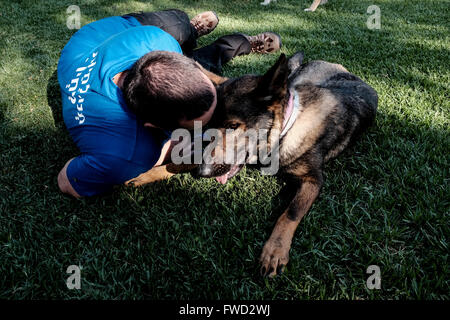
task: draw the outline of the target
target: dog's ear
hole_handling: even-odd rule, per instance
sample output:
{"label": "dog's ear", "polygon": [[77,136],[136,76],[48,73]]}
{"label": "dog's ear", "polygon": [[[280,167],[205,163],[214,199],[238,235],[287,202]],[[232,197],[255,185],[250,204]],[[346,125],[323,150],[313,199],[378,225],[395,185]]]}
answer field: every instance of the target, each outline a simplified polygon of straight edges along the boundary
{"label": "dog's ear", "polygon": [[228,78],[224,77],[222,77],[214,73],[207,70],[197,62],[195,62],[200,69],[213,83],[216,87],[220,85],[228,80]]}
{"label": "dog's ear", "polygon": [[304,53],[300,51],[299,51],[289,58],[288,64],[289,72],[291,73],[293,72],[300,67],[303,62],[304,57]]}
{"label": "dog's ear", "polygon": [[287,83],[287,79],[289,74],[288,61],[285,54],[281,54],[278,60],[260,79],[258,85],[256,89],[256,93],[262,100],[269,101],[273,101],[280,98],[284,97],[286,91]]}

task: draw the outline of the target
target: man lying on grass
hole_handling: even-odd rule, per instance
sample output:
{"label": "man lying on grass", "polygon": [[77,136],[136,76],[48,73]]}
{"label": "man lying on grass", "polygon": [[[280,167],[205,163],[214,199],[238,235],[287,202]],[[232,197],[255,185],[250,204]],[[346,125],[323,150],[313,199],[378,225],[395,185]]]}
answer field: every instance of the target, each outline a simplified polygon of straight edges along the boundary
{"label": "man lying on grass", "polygon": [[195,49],[197,38],[211,32],[217,25],[219,20],[214,12],[204,12],[189,20],[187,14],[177,9],[157,12],[144,12],[106,18],[84,26],[70,40],[62,51],[57,70],[63,101],[63,117],[70,134],[81,151],[81,155],[69,160],[58,175],[58,184],[61,191],[76,197],[91,196],[107,192],[115,185],[121,184],[156,166],[163,164],[170,154],[170,130],[177,128],[192,128],[194,121],[201,121],[204,126],[211,118],[216,106],[216,88],[195,61],[206,69],[220,74],[222,66],[236,56],[252,52],[265,53],[277,51],[281,45],[281,39],[276,33],[268,32],[253,36],[238,33],[222,37],[206,47]]}

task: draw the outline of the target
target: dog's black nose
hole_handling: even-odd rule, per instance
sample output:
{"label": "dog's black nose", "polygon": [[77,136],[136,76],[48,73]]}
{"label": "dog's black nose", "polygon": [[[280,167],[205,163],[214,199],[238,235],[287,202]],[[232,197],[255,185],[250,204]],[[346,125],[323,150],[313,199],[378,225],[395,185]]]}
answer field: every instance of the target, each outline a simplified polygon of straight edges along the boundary
{"label": "dog's black nose", "polygon": [[203,164],[199,166],[198,166],[197,170],[194,170],[194,175],[198,177],[211,177],[214,170],[213,171],[213,166],[209,164]]}

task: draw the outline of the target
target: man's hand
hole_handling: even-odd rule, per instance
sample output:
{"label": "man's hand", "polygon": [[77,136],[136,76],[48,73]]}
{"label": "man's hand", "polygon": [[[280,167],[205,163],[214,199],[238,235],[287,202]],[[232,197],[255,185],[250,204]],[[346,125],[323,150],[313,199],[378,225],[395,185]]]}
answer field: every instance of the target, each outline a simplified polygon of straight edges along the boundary
{"label": "man's hand", "polygon": [[59,173],[57,178],[58,182],[59,189],[64,193],[68,194],[75,197],[76,198],[81,198],[81,197],[74,189],[70,183],[67,176],[67,168],[69,164],[74,158],[71,158],[65,165]]}

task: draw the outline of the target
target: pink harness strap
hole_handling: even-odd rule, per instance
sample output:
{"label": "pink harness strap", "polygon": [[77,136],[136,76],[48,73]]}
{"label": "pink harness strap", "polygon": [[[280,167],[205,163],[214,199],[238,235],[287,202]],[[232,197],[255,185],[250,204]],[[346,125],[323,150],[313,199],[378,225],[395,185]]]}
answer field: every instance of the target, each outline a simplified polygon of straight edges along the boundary
{"label": "pink harness strap", "polygon": [[284,118],[282,130],[280,131],[283,131],[286,126],[289,119],[292,113],[293,109],[293,105],[294,95],[290,94],[289,95],[289,100],[287,106],[285,110]]}

